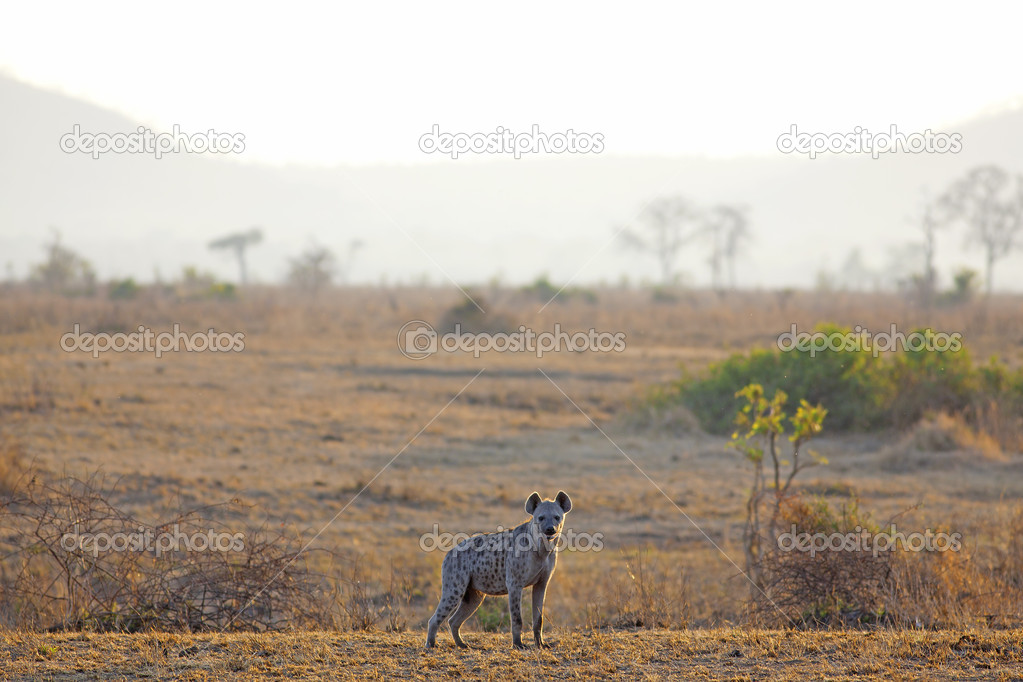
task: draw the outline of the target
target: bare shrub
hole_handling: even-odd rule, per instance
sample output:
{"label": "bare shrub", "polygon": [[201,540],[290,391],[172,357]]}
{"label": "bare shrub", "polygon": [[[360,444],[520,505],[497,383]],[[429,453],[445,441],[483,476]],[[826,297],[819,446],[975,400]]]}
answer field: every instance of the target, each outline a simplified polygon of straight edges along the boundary
{"label": "bare shrub", "polygon": [[618,570],[610,571],[602,587],[602,599],[592,601],[587,607],[587,622],[590,627],[633,627],[685,629],[690,621],[689,582],[684,568],[647,549],[637,549],[628,552],[622,551],[622,562]]}
{"label": "bare shrub", "polygon": [[895,444],[881,453],[882,466],[888,470],[905,471],[933,464],[941,457],[935,457],[935,453],[957,453],[961,456],[974,457],[989,461],[1005,461],[1006,457],[1001,448],[997,439],[985,429],[974,428],[962,416],[938,413],[921,420]]}
{"label": "bare shrub", "polygon": [[949,529],[933,529],[934,534],[944,533],[952,540],[943,548],[938,545],[925,551],[909,551],[894,539],[885,522],[880,529],[853,502],[836,513],[821,500],[811,502],[797,497],[788,499],[782,509],[785,522],[798,533],[853,534],[869,532],[874,538],[887,535],[889,539],[875,552],[873,543],[864,541],[861,549],[826,549],[812,553],[804,551],[774,551],[765,555],[762,570],[769,599],[754,601],[753,614],[764,623],[809,626],[847,626],[877,624],[916,628],[959,628],[979,625],[1018,626],[1023,620],[1023,510],[1019,507],[1007,518],[997,517],[988,528],[976,528],[970,535],[956,534]]}
{"label": "bare shrub", "polygon": [[456,333],[487,334],[506,333],[515,331],[516,327],[508,317],[493,310],[493,305],[476,292],[469,292],[460,303],[449,308],[444,314],[437,328],[437,333]]}
{"label": "bare shrub", "polygon": [[[891,577],[891,555],[885,551],[875,556],[868,545],[862,550],[805,552],[794,548],[787,552],[776,539],[762,557],[759,573],[763,579],[764,593],[755,596],[752,602],[751,614],[755,619],[772,624],[794,623],[804,625],[847,625],[883,621],[886,616],[883,592]],[[799,494],[785,498],[780,507],[781,526],[789,533],[806,534],[858,533],[862,530],[878,534],[878,529],[860,510],[854,501],[842,507],[837,515],[823,500],[809,501]]]}
{"label": "bare shrub", "polygon": [[999,627],[1019,627],[1023,622],[1023,505],[997,512],[986,524],[977,524],[965,535],[962,549],[957,552],[935,552],[903,553],[893,565],[893,579],[888,588],[891,614],[901,622],[918,627],[947,628],[983,625]]}
{"label": "bare shrub", "polygon": [[[270,532],[265,528],[235,534],[213,517],[229,508],[228,504],[181,512],[165,523],[148,527],[108,501],[104,481],[96,475],[83,480],[68,476],[49,483],[37,476],[12,494],[0,510],[7,534],[0,538],[0,551],[6,559],[0,567],[0,620],[11,627],[113,631],[166,630],[273,630],[324,625],[330,622],[329,601],[323,598],[330,581],[309,569],[309,552],[301,552],[298,538]],[[98,537],[109,546],[101,548]]]}
{"label": "bare shrub", "polygon": [[390,572],[388,588],[384,596],[385,601],[384,610],[387,621],[387,630],[393,632],[402,632],[406,630],[408,625],[408,611],[416,592],[413,577],[406,571],[396,567],[393,559],[390,563]]}
{"label": "bare shrub", "polygon": [[346,617],[343,625],[348,629],[359,631],[373,631],[385,611],[383,605],[377,603],[372,594],[372,590],[367,577],[361,566],[362,557],[355,557],[348,572],[340,578],[338,585],[337,600]]}

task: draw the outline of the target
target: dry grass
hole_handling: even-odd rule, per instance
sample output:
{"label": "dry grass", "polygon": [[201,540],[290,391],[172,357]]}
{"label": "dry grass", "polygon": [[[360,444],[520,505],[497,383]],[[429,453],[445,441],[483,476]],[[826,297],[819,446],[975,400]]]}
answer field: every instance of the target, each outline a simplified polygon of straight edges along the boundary
{"label": "dry grass", "polygon": [[[938,310],[930,316],[886,295],[741,293],[727,296],[688,291],[670,303],[652,301],[649,292],[599,290],[594,304],[581,297],[548,306],[518,291],[484,290],[489,309],[504,325],[627,332],[625,353],[556,353],[545,356],[441,354],[416,363],[397,353],[396,332],[409,319],[444,324],[462,298],[455,290],[340,290],[309,304],[279,290],[253,290],[239,301],[176,301],[154,296],[123,302],[11,294],[0,300],[0,483],[16,478],[17,462],[35,461],[47,475],[104,473],[117,483],[110,501],[144,523],[156,523],[181,509],[238,501],[247,514],[231,520],[244,528],[280,523],[342,557],[336,565],[315,567],[342,576],[335,608],[339,628],[375,628],[372,634],[136,636],[6,634],[5,656],[20,661],[12,674],[124,677],[147,665],[154,675],[190,678],[261,675],[446,676],[467,665],[479,675],[498,674],[489,662],[514,661],[514,676],[525,678],[573,674],[666,677],[679,674],[737,679],[816,674],[820,655],[832,676],[951,678],[958,674],[996,676],[999,664],[1019,664],[1019,635],[982,630],[956,650],[959,633],[804,634],[712,629],[739,623],[748,589],[738,569],[747,469],[741,456],[694,426],[686,414],[631,413],[649,386],[755,345],[767,347],[794,322],[803,330],[822,320],[879,329],[927,326],[962,332],[975,358],[997,353],[1013,366],[1021,364],[1019,299],[996,299],[984,314],[967,308]],[[1023,564],[1006,530],[1017,512],[1007,501],[1023,498],[1023,457],[1011,449],[996,456],[985,438],[939,416],[906,446],[897,434],[828,435],[815,445],[831,462],[807,476],[802,488],[828,496],[854,494],[879,520],[916,505],[906,530],[943,526],[964,532],[970,575],[1006,575]],[[575,531],[604,534],[604,551],[565,553],[548,594],[548,623],[565,644],[551,656],[505,652],[507,634],[472,635],[495,653],[419,652],[420,632],[439,595],[440,554],[421,551],[418,537],[431,531],[485,531],[522,522],[524,498],[535,489],[548,496],[564,488],[577,504],[568,520]],[[244,332],[246,347],[240,354],[65,354],[58,340],[77,323],[89,331],[171,328]],[[1006,617],[997,624],[1010,627],[1023,616],[1019,602],[988,596],[965,600],[971,614],[985,615],[994,603]],[[629,623],[698,627],[695,632],[599,632],[588,627]],[[500,611],[501,599],[489,599],[468,630],[484,631]],[[894,444],[915,457],[913,465],[887,468]],[[932,430],[952,437],[955,450],[927,449]],[[177,656],[200,641],[223,643],[210,654]],[[1004,582],[975,583],[988,592]]]}
{"label": "dry grass", "polygon": [[882,453],[882,464],[886,469],[906,471],[933,465],[936,460],[958,460],[967,463],[978,460],[993,462],[1006,462],[1009,456],[1002,449],[995,437],[984,431],[972,427],[960,416],[940,413],[922,420],[896,442]]}
{"label": "dry grass", "polygon": [[0,665],[9,679],[111,680],[142,677],[190,680],[279,679],[378,679],[429,680],[441,678],[480,680],[597,679],[803,680],[812,679],[908,680],[1015,680],[1023,676],[1023,631],[928,632],[924,631],[809,632],[732,629],[689,631],[637,630],[554,633],[555,647],[550,650],[513,651],[507,634],[474,634],[467,639],[475,648],[462,652],[443,640],[435,650],[424,650],[425,633],[331,633],[198,635],[153,634],[135,635],[0,633]]}

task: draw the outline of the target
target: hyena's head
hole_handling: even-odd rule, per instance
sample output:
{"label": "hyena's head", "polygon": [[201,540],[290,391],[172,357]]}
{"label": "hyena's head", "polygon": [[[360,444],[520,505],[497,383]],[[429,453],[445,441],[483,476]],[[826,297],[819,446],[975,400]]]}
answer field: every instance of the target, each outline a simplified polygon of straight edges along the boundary
{"label": "hyena's head", "polygon": [[560,490],[554,500],[542,500],[538,493],[534,492],[530,495],[525,504],[525,511],[532,516],[530,524],[534,535],[543,537],[551,541],[558,537],[562,530],[566,514],[571,510],[572,506],[571,498],[564,492]]}

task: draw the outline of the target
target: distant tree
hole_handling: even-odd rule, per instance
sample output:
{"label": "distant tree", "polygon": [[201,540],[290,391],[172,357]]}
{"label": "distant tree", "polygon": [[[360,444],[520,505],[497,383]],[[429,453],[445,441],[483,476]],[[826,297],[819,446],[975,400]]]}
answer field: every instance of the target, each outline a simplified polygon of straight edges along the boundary
{"label": "distant tree", "polygon": [[364,243],[360,240],[355,240],[349,241],[348,251],[343,263],[338,266],[336,273],[339,283],[346,284],[354,267],[355,254],[364,247]]}
{"label": "distant tree", "polygon": [[881,269],[879,279],[900,292],[912,295],[920,290],[921,268],[924,261],[924,245],[915,241],[901,244],[888,249],[886,264]]}
{"label": "distant tree", "polygon": [[925,193],[919,215],[908,220],[919,225],[923,235],[923,249],[924,269],[917,281],[921,301],[925,308],[929,308],[934,304],[937,288],[937,274],[935,263],[937,231],[947,226],[953,214],[953,209],[947,194],[929,202]]}
{"label": "distant tree", "polygon": [[744,244],[750,237],[748,211],[746,207],[730,205],[716,205],[704,215],[704,231],[710,238],[712,250],[709,260],[712,272],[712,285],[716,290],[722,287],[721,278],[723,266],[727,263],[728,271],[729,288],[734,289],[736,284],[735,275],[735,261]]}
{"label": "distant tree", "polygon": [[942,294],[939,300],[943,303],[954,304],[967,303],[973,299],[976,288],[976,278],[978,273],[972,269],[963,267],[956,271],[953,276],[953,289]]}
{"label": "distant tree", "polygon": [[675,275],[674,266],[681,248],[699,234],[702,224],[702,214],[685,198],[677,196],[657,198],[646,206],[637,218],[639,224],[637,228],[627,227],[621,230],[621,237],[627,247],[653,254],[658,260],[663,284],[668,285],[672,283]]}
{"label": "distant tree", "polygon": [[877,274],[867,266],[863,258],[861,249],[855,247],[849,253],[839,270],[839,279],[842,289],[846,290],[859,291],[865,289],[867,285],[876,286],[877,282]]}
{"label": "distant tree", "polygon": [[1023,176],[1013,176],[998,166],[988,165],[974,168],[961,179],[953,183],[939,200],[939,204],[947,210],[950,218],[962,220],[967,225],[967,244],[979,244],[985,252],[985,291],[989,296],[993,287],[993,272],[996,261],[1004,257],[1013,249],[1022,245],[1020,238],[1023,227]]}
{"label": "distant tree", "polygon": [[332,252],[324,246],[312,245],[296,258],[290,259],[290,267],[288,277],[289,283],[301,290],[308,293],[314,294],[330,284],[336,275],[338,270],[337,260]]}
{"label": "distant tree", "polygon": [[227,250],[233,252],[238,261],[239,267],[239,282],[243,287],[247,282],[247,265],[245,255],[246,251],[250,246],[260,243],[263,238],[262,228],[255,227],[247,231],[236,233],[211,241],[208,245],[210,249],[219,250]]}
{"label": "distant tree", "polygon": [[90,293],[95,289],[96,277],[95,272],[90,263],[62,244],[59,231],[52,229],[52,240],[44,246],[47,256],[46,261],[32,268],[29,279],[32,284],[47,291],[69,294]]}
{"label": "distant tree", "polygon": [[738,256],[742,251],[746,243],[752,240],[752,234],[750,230],[747,214],[748,210],[744,207],[738,210],[740,219],[733,223],[726,233],[724,254],[728,263],[729,277],[729,285],[732,290],[736,288],[735,264]]}

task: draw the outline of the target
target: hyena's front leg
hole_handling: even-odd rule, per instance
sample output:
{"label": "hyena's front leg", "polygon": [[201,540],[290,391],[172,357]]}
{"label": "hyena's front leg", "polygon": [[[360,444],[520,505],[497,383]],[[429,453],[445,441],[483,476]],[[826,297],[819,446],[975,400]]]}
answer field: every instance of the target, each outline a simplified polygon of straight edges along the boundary
{"label": "hyena's front leg", "polygon": [[521,611],[521,603],[522,587],[508,583],[509,604],[510,618],[513,642],[513,646],[517,648],[524,648],[521,639],[522,620]]}
{"label": "hyena's front leg", "polygon": [[545,593],[550,577],[549,575],[532,587],[532,600],[533,628],[534,640],[538,648],[546,648],[550,646],[544,642],[542,633],[543,627],[543,610],[545,598]]}

